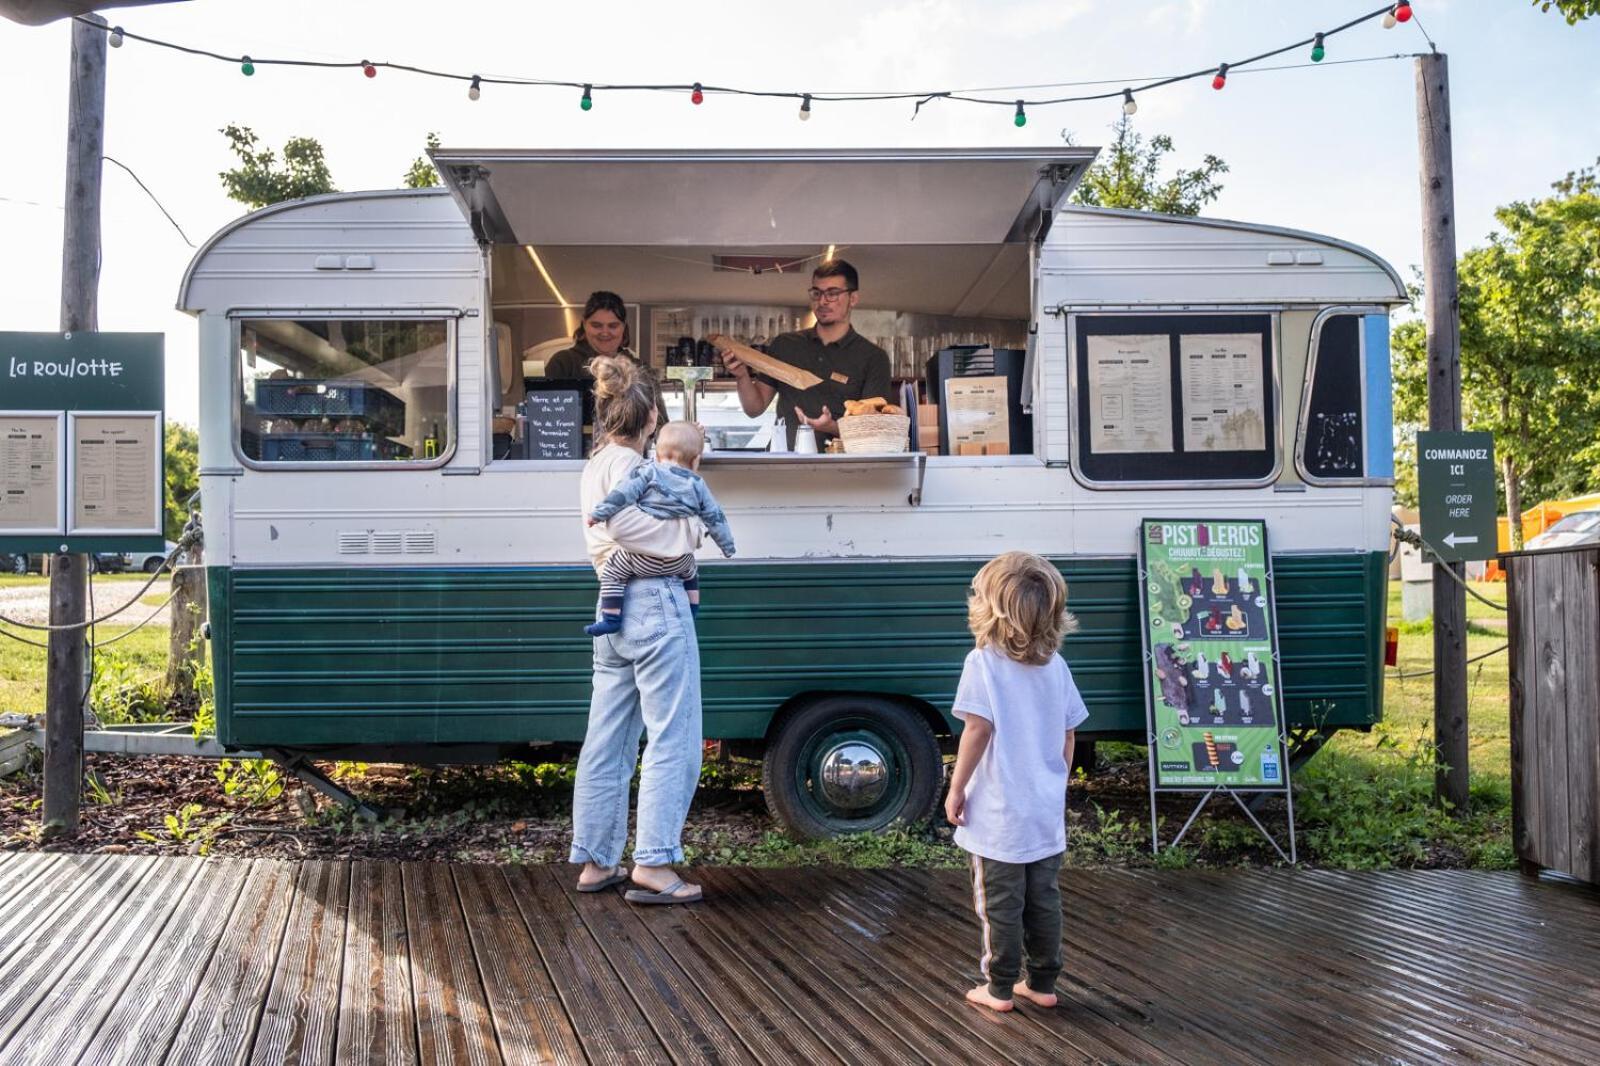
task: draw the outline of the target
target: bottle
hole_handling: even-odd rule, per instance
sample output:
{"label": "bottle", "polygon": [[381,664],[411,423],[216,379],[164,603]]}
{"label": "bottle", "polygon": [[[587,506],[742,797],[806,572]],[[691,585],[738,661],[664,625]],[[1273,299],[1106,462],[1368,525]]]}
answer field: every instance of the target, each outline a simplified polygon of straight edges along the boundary
{"label": "bottle", "polygon": [[423,441],[423,450],[424,458],[434,458],[438,457],[440,440],[438,433],[438,422],[433,421],[429,434]]}

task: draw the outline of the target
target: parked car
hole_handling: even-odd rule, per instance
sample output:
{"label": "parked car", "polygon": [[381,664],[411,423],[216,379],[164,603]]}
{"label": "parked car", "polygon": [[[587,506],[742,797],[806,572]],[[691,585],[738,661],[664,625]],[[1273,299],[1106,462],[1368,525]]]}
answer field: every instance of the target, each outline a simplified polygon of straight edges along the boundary
{"label": "parked car", "polygon": [[1565,516],[1541,533],[1529,539],[1525,545],[1525,549],[1534,550],[1600,544],[1600,509],[1574,512]]}
{"label": "parked car", "polygon": [[176,542],[165,541],[165,549],[159,552],[127,553],[97,553],[91,557],[91,569],[96,572],[110,573],[131,572],[155,573],[164,568],[168,559],[177,546]]}

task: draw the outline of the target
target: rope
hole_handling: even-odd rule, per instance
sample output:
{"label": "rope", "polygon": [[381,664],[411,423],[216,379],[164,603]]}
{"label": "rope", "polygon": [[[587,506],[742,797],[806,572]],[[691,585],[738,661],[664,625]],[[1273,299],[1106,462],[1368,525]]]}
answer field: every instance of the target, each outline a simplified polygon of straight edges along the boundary
{"label": "rope", "polygon": [[1413,545],[1433,556],[1436,567],[1457,583],[1470,595],[1484,604],[1502,612],[1508,611],[1507,605],[1489,599],[1470,586],[1461,575],[1457,574],[1453,567],[1444,562],[1436,548],[1421,537],[1420,533],[1407,529],[1395,518],[1391,515],[1391,521],[1394,527],[1394,536],[1397,541]]}
{"label": "rope", "polygon": [[[134,596],[128,602],[103,616],[93,617],[83,622],[64,625],[35,624],[23,622],[0,614],[0,623],[34,631],[47,632],[61,632],[85,629],[108,620],[132,607],[155,582],[161,575],[163,569],[170,566],[179,554],[194,543],[197,534],[186,531],[182,539]],[[92,575],[90,596],[92,600]]]}
{"label": "rope", "polygon": [[[1436,668],[1431,668],[1423,671],[1405,672],[1397,670],[1391,675],[1401,680],[1406,680],[1428,676],[1436,673]],[[1509,642],[1496,648],[1465,660],[1465,665],[1469,665],[1508,650]]]}

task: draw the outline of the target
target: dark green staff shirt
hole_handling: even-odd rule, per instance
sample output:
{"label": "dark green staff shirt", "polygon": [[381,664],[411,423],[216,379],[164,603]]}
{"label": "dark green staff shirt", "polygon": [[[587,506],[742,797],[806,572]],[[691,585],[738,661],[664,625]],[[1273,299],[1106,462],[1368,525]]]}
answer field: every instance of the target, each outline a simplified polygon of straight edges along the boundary
{"label": "dark green staff shirt", "polygon": [[[769,354],[789,364],[808,371],[822,379],[822,383],[809,389],[797,389],[759,373],[756,378],[777,390],[776,416],[785,420],[789,446],[793,449],[798,422],[794,410],[797,406],[810,417],[819,417],[825,405],[836,420],[845,415],[845,401],[877,397],[896,404],[889,358],[884,351],[851,328],[838,342],[822,343],[815,328],[779,335],[769,344]],[[818,432],[818,449],[823,450],[831,435]]]}

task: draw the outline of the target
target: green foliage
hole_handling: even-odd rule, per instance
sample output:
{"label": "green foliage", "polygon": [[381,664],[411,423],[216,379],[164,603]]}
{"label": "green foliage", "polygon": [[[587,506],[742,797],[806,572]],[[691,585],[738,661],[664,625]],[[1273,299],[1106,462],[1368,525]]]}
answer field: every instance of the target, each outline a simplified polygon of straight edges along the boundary
{"label": "green foliage", "polygon": [[210,656],[203,656],[195,665],[193,675],[193,686],[199,702],[192,721],[192,733],[197,740],[216,733],[216,715],[214,674]]}
{"label": "green foliage", "polygon": [[1124,115],[1115,125],[1113,139],[1090,169],[1074,194],[1073,201],[1084,205],[1149,211],[1167,214],[1193,216],[1219,196],[1223,188],[1217,177],[1230,171],[1225,161],[1213,155],[1205,155],[1201,166],[1188,170],[1180,169],[1170,177],[1161,177],[1166,156],[1175,149],[1170,135],[1158,134],[1145,141],[1143,136],[1133,132],[1132,119]]}
{"label": "green foliage", "polygon": [[1097,865],[1107,862],[1124,864],[1149,857],[1150,835],[1147,821],[1125,811],[1111,810],[1092,802],[1090,806],[1094,816],[1092,825],[1086,821],[1072,827],[1068,835],[1068,865]]}
{"label": "green foliage", "polygon": [[[1495,215],[1503,231],[1491,235],[1486,245],[1467,251],[1459,261],[1463,425],[1495,434],[1504,506],[1521,512],[1529,502],[1583,493],[1600,484],[1600,397],[1592,387],[1600,374],[1600,259],[1600,187],[1593,167],[1571,173],[1553,185],[1555,196],[1502,206]],[[1419,321],[1398,325],[1392,338],[1396,423],[1403,429],[1427,424],[1427,367],[1424,328]],[[1402,478],[1414,479],[1414,461]]]}
{"label": "green foliage", "polygon": [[[416,189],[435,187],[441,184],[439,174],[426,156],[418,156],[413,161],[403,177],[403,183],[405,187]],[[440,147],[440,138],[436,132],[428,132],[426,139],[427,149],[436,149]]]}
{"label": "green foliage", "polygon": [[254,209],[278,202],[337,191],[326,163],[322,146],[315,138],[293,137],[285,143],[281,165],[276,152],[269,148],[258,148],[259,138],[249,127],[230,125],[219,131],[228,139],[230,149],[239,160],[239,166],[219,173],[228,196]]}
{"label": "green foliage", "polygon": [[198,434],[193,426],[170,420],[166,425],[164,446],[165,458],[165,504],[166,512],[165,535],[168,540],[178,541],[188,516],[187,501],[198,489]]}
{"label": "green foliage", "polygon": [[227,796],[243,799],[250,805],[274,800],[282,794],[283,782],[280,772],[271,761],[264,759],[221,759],[213,774]]}
{"label": "green foliage", "polygon": [[111,647],[96,652],[94,660],[94,676],[90,694],[90,706],[102,722],[108,724],[157,721],[166,719],[166,699],[161,676],[150,672],[147,665]]}
{"label": "green foliage", "polygon": [[1575,25],[1580,21],[1596,16],[1600,16],[1600,0],[1532,0],[1534,5],[1540,8],[1541,12],[1548,12],[1552,7],[1556,7],[1570,25]]}
{"label": "green foliage", "polygon": [[940,839],[931,825],[924,823],[916,826],[894,829],[874,834],[856,834],[823,841],[797,842],[776,831],[767,832],[753,845],[739,845],[719,836],[701,847],[685,847],[686,857],[692,863],[765,867],[832,866],[863,868],[960,868],[966,865],[966,854],[953,844]]}

